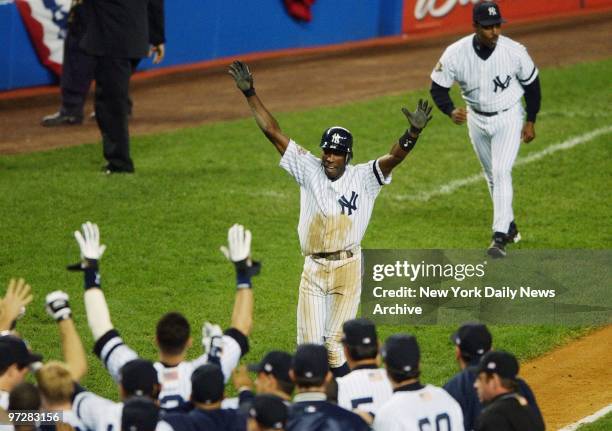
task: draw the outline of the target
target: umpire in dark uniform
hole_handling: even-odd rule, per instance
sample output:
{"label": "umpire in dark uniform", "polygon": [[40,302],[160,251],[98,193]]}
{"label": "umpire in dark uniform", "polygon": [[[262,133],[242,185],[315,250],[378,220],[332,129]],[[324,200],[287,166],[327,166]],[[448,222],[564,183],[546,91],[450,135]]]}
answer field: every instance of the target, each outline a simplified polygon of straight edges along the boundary
{"label": "umpire in dark uniform", "polygon": [[94,74],[96,82],[95,99],[96,119],[102,135],[104,154],[107,164],[104,169],[106,173],[134,173],[134,166],[130,156],[128,122],[128,89],[133,63],[148,55],[150,41],[157,56],[163,56],[164,46],[163,0],[84,0],[84,6],[88,24],[80,45],[88,54],[96,57]]}
{"label": "umpire in dark uniform", "polygon": [[[492,349],[492,336],[487,327],[479,323],[468,323],[463,325],[451,336],[451,340],[455,346],[455,354],[461,370],[444,385],[444,389],[460,404],[463,412],[465,431],[474,431],[476,421],[482,410],[482,405],[478,398],[474,385],[477,377],[478,368],[481,358]],[[516,382],[520,395],[524,397],[535,415],[542,421],[542,417],[533,392],[525,381],[517,377]]]}
{"label": "umpire in dark uniform", "polygon": [[544,425],[541,417],[536,416],[525,398],[518,393],[517,375],[519,370],[519,365],[515,357],[511,353],[500,351],[491,351],[483,356],[478,367],[478,376],[474,385],[480,399],[484,406],[483,410],[477,420],[475,428],[476,431],[544,431]]}

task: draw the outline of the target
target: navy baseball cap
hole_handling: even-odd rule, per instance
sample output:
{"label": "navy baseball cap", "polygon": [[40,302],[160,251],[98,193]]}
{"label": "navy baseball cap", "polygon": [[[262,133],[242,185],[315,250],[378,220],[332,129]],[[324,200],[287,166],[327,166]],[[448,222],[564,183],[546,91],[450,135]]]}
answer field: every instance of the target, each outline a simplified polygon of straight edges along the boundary
{"label": "navy baseball cap", "polygon": [[478,373],[485,372],[491,374],[498,374],[500,377],[515,380],[519,370],[519,365],[515,356],[509,352],[501,351],[490,351],[481,358],[478,368]]}
{"label": "navy baseball cap", "polygon": [[343,333],[342,342],[350,346],[364,346],[377,345],[378,341],[374,323],[367,319],[363,318],[359,318],[355,319],[349,320],[343,324]]}
{"label": "navy baseball cap", "polygon": [[387,339],[382,350],[382,356],[385,362],[387,369],[391,371],[412,374],[419,371],[420,351],[416,338],[408,334],[394,334]]}
{"label": "navy baseball cap", "polygon": [[121,385],[127,394],[141,396],[154,396],[154,390],[156,385],[159,385],[158,375],[151,361],[139,358],[128,362],[120,369],[121,381]]}
{"label": "navy baseball cap", "polygon": [[492,336],[485,324],[477,323],[466,323],[459,328],[456,332],[451,335],[451,340],[462,352],[471,356],[472,357],[480,357],[490,350],[492,346]]}
{"label": "navy baseball cap", "polygon": [[224,376],[222,370],[217,364],[208,363],[199,367],[193,372],[191,377],[192,389],[192,393],[191,395],[192,401],[207,404],[211,404],[222,400],[224,393]]}
{"label": "navy baseball cap", "polygon": [[289,371],[291,367],[292,357],[289,353],[281,351],[269,351],[259,363],[251,364],[248,365],[248,370],[257,373],[261,372],[272,375],[277,379],[284,382],[291,382]]}
{"label": "navy baseball cap", "polygon": [[503,23],[507,22],[502,18],[499,6],[494,2],[487,1],[475,4],[473,8],[473,22],[477,23],[484,26],[494,25]]}
{"label": "navy baseball cap", "polygon": [[261,394],[256,396],[253,401],[252,406],[249,410],[249,417],[254,418],[262,427],[273,429],[284,429],[288,418],[288,406],[281,398],[270,394]]}
{"label": "navy baseball cap", "polygon": [[25,341],[14,335],[4,335],[0,337],[0,368],[5,368],[13,364],[17,364],[21,368],[27,367],[34,363],[42,361],[42,355],[30,351]]}
{"label": "navy baseball cap", "polygon": [[124,402],[121,420],[121,427],[122,431],[154,431],[158,422],[160,414],[159,408],[155,402],[151,399],[146,397],[135,396],[128,399]]}
{"label": "navy baseball cap", "polygon": [[295,376],[303,380],[308,380],[316,381],[325,377],[329,371],[328,358],[327,350],[324,346],[315,344],[303,344],[298,346],[292,361],[292,368]]}

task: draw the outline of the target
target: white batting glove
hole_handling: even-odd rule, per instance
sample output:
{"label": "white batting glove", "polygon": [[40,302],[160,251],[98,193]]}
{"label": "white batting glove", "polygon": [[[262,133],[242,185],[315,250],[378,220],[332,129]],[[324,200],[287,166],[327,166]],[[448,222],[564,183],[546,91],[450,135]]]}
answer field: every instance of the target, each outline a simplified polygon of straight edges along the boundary
{"label": "white batting glove", "polygon": [[106,248],[106,245],[100,245],[100,238],[99,229],[97,225],[88,221],[82,225],[82,229],[83,233],[76,231],[74,233],[75,238],[80,247],[81,257],[86,259],[99,260],[102,256]]}
{"label": "white batting glove", "polygon": [[69,298],[68,294],[62,291],[58,290],[48,294],[46,297],[46,306],[45,308],[47,313],[58,322],[67,319],[71,318],[71,310],[69,304]]}
{"label": "white batting glove", "polygon": [[209,353],[216,342],[215,337],[220,339],[223,335],[222,329],[219,325],[211,323],[206,321],[202,328],[202,343],[203,349],[206,354],[210,354]]}
{"label": "white batting glove", "polygon": [[235,223],[228,231],[228,247],[223,246],[219,247],[221,251],[227,259],[235,263],[242,261],[248,258],[250,254],[251,237],[251,233],[249,230],[245,230],[244,226]]}

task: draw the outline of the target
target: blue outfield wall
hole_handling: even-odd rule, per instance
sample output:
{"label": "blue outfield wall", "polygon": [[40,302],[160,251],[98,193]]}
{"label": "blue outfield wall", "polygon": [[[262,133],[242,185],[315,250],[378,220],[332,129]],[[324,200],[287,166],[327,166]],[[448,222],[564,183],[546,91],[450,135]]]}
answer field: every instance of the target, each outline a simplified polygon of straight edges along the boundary
{"label": "blue outfield wall", "polygon": [[[167,53],[164,63],[154,67],[149,60],[141,62],[140,70],[191,63],[248,53],[294,48],[313,47],[401,34],[403,0],[317,0],[312,7],[313,19],[308,23],[296,21],[287,14],[282,0],[165,0]],[[0,0],[0,34],[3,40],[8,42],[8,49],[0,58],[0,91],[24,87],[53,84],[57,83],[57,78],[41,64],[37,57],[26,29],[14,3]]]}

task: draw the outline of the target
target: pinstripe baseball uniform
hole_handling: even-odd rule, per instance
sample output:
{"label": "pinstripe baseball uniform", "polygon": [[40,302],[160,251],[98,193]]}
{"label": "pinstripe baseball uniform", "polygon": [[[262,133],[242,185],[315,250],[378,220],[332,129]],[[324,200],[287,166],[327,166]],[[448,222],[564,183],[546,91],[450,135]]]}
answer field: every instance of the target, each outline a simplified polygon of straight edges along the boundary
{"label": "pinstripe baseball uniform", "polygon": [[478,55],[474,35],[469,35],[452,44],[446,49],[437,65],[431,74],[432,81],[442,87],[450,88],[455,81],[459,84],[463,98],[468,108],[467,120],[470,139],[482,166],[493,202],[493,231],[507,234],[514,215],[512,206],[513,192],[511,172],[519,149],[524,116],[524,111],[521,102],[525,87],[534,82],[538,76],[538,71],[524,46],[506,37],[500,35],[490,56],[485,59]]}
{"label": "pinstripe baseball uniform", "polygon": [[353,369],[350,373],[345,376],[336,379],[338,386],[338,405],[348,410],[359,409],[376,415],[379,409],[391,398],[393,391],[385,369],[378,368],[375,366],[365,366]]}
{"label": "pinstripe baseball uniform", "polygon": [[[305,261],[300,284],[297,317],[297,343],[324,343],[328,350],[330,366],[339,368],[345,361],[341,344],[342,324],[356,316],[361,292],[361,255],[360,244],[370,219],[375,200],[383,185],[391,183],[391,175],[384,178],[376,160],[356,165],[346,165],[346,169],[341,177],[332,182],[326,175],[321,160],[291,140],[280,162],[280,166],[288,172],[300,186],[300,215],[298,229],[300,245]],[[331,260],[317,255],[342,252],[341,259]]]}
{"label": "pinstripe baseball uniform", "polygon": [[[161,385],[161,391],[159,395],[160,407],[166,410],[173,410],[182,407],[184,403],[189,401],[191,394],[191,375],[194,370],[208,361],[208,356],[205,354],[192,361],[184,361],[176,366],[168,366],[158,361],[153,364],[158,373],[158,378]],[[112,377],[116,382],[120,382],[120,369],[128,362],[139,357],[135,351],[125,344],[116,330],[111,330],[96,342],[95,351]],[[223,335],[223,351],[220,359],[225,381],[228,381],[242,354],[241,348],[238,342],[230,335]]]}
{"label": "pinstripe baseball uniform", "polygon": [[422,385],[416,383],[397,388],[388,402],[380,408],[375,418],[373,427],[374,431],[412,431],[435,430],[464,431],[461,407],[447,392],[440,388],[432,385]]}

